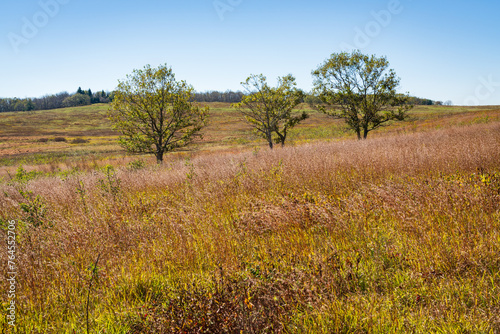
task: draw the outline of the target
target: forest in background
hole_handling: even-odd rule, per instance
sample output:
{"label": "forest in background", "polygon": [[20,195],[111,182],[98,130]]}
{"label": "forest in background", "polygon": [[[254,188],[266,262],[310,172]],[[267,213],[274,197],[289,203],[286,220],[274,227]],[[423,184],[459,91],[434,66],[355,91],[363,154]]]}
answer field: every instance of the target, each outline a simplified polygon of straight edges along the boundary
{"label": "forest in background", "polygon": [[[30,112],[38,110],[46,110],[89,105],[99,103],[107,103],[112,102],[115,93],[102,90],[93,92],[92,89],[82,90],[80,86],[75,93],[62,92],[37,98],[0,98],[0,112]],[[194,98],[196,102],[212,102],[239,103],[244,95],[244,92],[228,90],[224,92],[218,91],[195,92]],[[435,101],[425,98],[411,97],[410,102],[415,105],[452,105],[451,101],[444,102],[440,101]],[[310,103],[319,103],[313,94],[308,94],[303,102]]]}

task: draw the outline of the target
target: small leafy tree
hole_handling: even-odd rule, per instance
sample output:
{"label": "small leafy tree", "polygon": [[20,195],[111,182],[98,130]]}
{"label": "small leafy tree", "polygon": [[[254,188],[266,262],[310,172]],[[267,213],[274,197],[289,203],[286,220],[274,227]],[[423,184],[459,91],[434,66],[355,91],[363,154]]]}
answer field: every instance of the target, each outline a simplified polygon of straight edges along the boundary
{"label": "small leafy tree", "polygon": [[389,69],[389,63],[386,57],[380,57],[364,55],[359,50],[351,53],[333,53],[317,70],[313,71],[315,90],[323,104],[318,106],[320,110],[333,117],[343,119],[352,130],[356,132],[358,139],[366,139],[369,132],[381,127],[390,121],[400,121],[407,118],[407,111],[413,107],[409,102],[409,95],[396,94],[396,89],[399,85],[400,80],[393,69]]}
{"label": "small leafy tree", "polygon": [[242,84],[246,91],[240,103],[233,104],[233,107],[239,109],[249,123],[252,124],[256,132],[267,140],[271,149],[273,149],[273,142],[284,146],[288,131],[300,122],[308,117],[307,113],[303,112],[299,114],[295,115],[291,112],[303,101],[305,95],[302,91],[296,88],[295,78],[291,75],[278,78],[278,86],[275,88],[268,85],[266,81],[266,77],[262,75],[252,75]]}
{"label": "small leafy tree", "polygon": [[167,65],[162,65],[157,68],[152,68],[148,65],[141,70],[134,70],[132,75],[128,75],[126,80],[119,83],[118,88],[114,93],[114,97],[108,115],[113,124],[114,129],[118,130],[122,135],[119,140],[121,145],[132,153],[139,153],[154,154],[159,164],[163,162],[164,154],[173,150],[191,143],[195,137],[200,135],[199,132],[206,123],[209,107],[201,108],[193,103],[194,89],[184,81],[176,81],[174,73]]}
{"label": "small leafy tree", "polygon": [[63,100],[63,106],[66,107],[71,107],[87,105],[91,104],[91,100],[89,96],[85,94],[81,94],[77,93],[73,95],[68,97]]}

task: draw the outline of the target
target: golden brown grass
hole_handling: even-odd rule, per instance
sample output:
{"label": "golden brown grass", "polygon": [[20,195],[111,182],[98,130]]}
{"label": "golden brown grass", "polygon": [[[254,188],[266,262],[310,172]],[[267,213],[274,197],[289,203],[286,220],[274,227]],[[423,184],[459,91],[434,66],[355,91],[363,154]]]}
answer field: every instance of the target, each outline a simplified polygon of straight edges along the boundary
{"label": "golden brown grass", "polygon": [[[265,332],[344,333],[430,332],[491,333],[500,332],[500,122],[487,123],[414,133],[380,135],[365,141],[316,142],[272,151],[263,149],[238,153],[205,153],[188,160],[179,159],[163,165],[132,169],[107,166],[98,171],[75,174],[67,177],[45,177],[0,185],[0,218],[3,222],[18,219],[18,262],[19,266],[18,333],[86,333],[86,300],[92,274],[96,280],[90,292],[89,321],[92,333],[261,333]],[[1,273],[7,273],[5,252],[1,252]],[[5,332],[8,328],[3,317],[0,326]],[[99,254],[100,258],[96,271],[92,266]]]}
{"label": "golden brown grass", "polygon": [[[118,134],[112,131],[109,121],[105,117],[108,105],[97,105],[41,111],[31,114],[21,113],[0,113],[0,177],[6,177],[8,172],[12,173],[20,165],[46,170],[58,168],[71,169],[82,160],[92,161],[91,169],[96,161],[105,166],[108,160],[114,165],[123,158],[127,156],[117,143]],[[390,133],[411,133],[472,124],[497,122],[500,118],[500,110],[499,106],[465,107],[431,106],[417,106],[411,113],[410,119],[401,123],[396,123],[370,134],[370,137],[384,136]],[[226,103],[208,103],[211,109],[209,124],[203,131],[203,140],[186,148],[184,152],[191,154],[198,152],[250,149],[257,146],[265,146],[265,142],[254,134],[251,128],[235,110]],[[287,145],[294,145],[309,142],[353,138],[354,134],[346,128],[342,120],[334,120],[321,113],[311,111],[311,117],[300,124],[290,133]],[[57,137],[66,138],[65,142],[54,141]],[[299,107],[306,110],[310,107],[304,104]],[[74,141],[83,140],[89,141],[80,143]]]}

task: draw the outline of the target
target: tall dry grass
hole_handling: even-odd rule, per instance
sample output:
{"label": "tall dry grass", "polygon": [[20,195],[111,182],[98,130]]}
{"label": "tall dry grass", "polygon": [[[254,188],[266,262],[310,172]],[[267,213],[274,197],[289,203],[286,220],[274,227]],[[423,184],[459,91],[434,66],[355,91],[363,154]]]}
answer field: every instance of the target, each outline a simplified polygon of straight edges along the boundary
{"label": "tall dry grass", "polygon": [[[90,331],[105,333],[322,332],[499,332],[500,328],[500,123],[492,123],[407,135],[380,137],[371,140],[318,143],[270,151],[264,150],[231,154],[204,154],[188,160],[134,170],[113,167],[65,178],[44,178],[1,185],[0,208],[2,224],[11,219],[18,220],[18,333],[86,333],[88,319]],[[6,253],[2,250],[0,269],[6,275]],[[5,332],[9,327],[3,318],[0,325]],[[97,269],[93,265],[99,255]]]}

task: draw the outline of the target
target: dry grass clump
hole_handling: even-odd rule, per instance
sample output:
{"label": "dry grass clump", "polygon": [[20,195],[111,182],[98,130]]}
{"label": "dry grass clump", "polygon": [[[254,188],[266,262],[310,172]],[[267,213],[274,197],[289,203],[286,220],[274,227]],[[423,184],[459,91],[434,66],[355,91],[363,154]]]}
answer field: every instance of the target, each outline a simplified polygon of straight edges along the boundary
{"label": "dry grass clump", "polygon": [[89,143],[89,140],[82,138],[73,138],[75,139],[71,140],[71,144],[84,144]]}
{"label": "dry grass clump", "polygon": [[[491,123],[409,135],[380,137],[365,141],[319,143],[268,151],[200,155],[190,160],[179,160],[160,166],[117,169],[108,165],[98,171],[64,178],[44,178],[1,185],[0,216],[2,227],[7,220],[18,219],[18,314],[18,333],[84,333],[88,319],[92,332],[113,333],[164,333],[387,332],[500,332],[500,123]],[[6,254],[1,252],[1,270],[6,273]],[[93,264],[99,254],[100,260],[96,269]],[[89,280],[96,281],[89,292]],[[0,328],[8,328],[3,318]]]}

